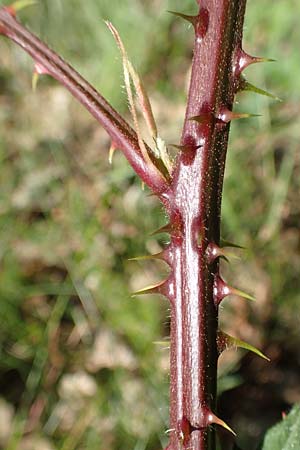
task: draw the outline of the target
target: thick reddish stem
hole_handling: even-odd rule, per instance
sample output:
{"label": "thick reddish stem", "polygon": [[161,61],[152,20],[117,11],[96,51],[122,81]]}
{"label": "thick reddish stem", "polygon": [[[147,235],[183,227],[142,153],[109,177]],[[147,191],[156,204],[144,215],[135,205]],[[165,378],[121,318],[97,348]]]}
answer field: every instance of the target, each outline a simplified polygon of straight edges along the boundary
{"label": "thick reddish stem", "polygon": [[240,73],[245,67],[245,55],[241,47],[242,31],[246,0],[197,0],[200,5],[199,14],[191,19],[196,33],[191,81],[185,120],[180,149],[171,187],[159,171],[156,164],[148,163],[144,160],[139,148],[136,134],[109,104],[73,69],[16,21],[11,11],[6,8],[0,9],[0,32],[15,41],[35,59],[37,72],[50,74],[67,87],[78,100],[89,110],[106,129],[115,143],[123,149],[125,155],[137,173],[160,197],[166,206],[170,217],[170,223],[167,228],[171,235],[171,242],[164,254],[172,270],[168,280],[150,289],[168,296],[171,301],[171,436],[168,450],[215,450],[215,434],[210,425],[215,424],[227,427],[214,413],[216,401],[218,305],[224,292],[220,292],[219,264],[217,258],[211,258],[210,249],[219,245],[221,201],[225,161],[230,120],[238,117],[231,114],[234,94],[240,84]]}
{"label": "thick reddish stem", "polygon": [[[219,270],[218,261],[210,261],[205,250],[210,243],[219,243],[221,198],[229,125],[218,119],[218,112],[222,107],[232,108],[236,79],[233,69],[235,50],[241,47],[242,28],[246,0],[201,0],[199,13],[195,27],[195,39],[192,72],[186,115],[181,144],[182,148],[173,182],[174,197],[171,203],[170,219],[181,229],[181,238],[172,236],[174,289],[171,317],[171,425],[170,450],[215,450],[214,431],[208,426],[218,420],[211,415],[216,406],[216,384],[218,352],[216,342],[218,319],[218,310],[214,301],[214,279]],[[201,116],[198,120],[190,119]]]}
{"label": "thick reddish stem", "polygon": [[[159,196],[165,204],[166,200],[165,192],[168,188],[168,184],[156,165],[159,165],[152,156],[153,163],[145,161],[140,150],[136,133],[129,125],[95,89],[68,64],[34,35],[30,32],[16,20],[13,9],[8,7],[4,7],[0,9],[0,33],[6,36],[12,40],[25,50],[33,59],[37,68],[38,73],[49,74],[67,88],[85,107],[98,121],[107,131],[115,145],[120,148],[140,178]],[[148,147],[148,151],[151,156],[151,151]]]}

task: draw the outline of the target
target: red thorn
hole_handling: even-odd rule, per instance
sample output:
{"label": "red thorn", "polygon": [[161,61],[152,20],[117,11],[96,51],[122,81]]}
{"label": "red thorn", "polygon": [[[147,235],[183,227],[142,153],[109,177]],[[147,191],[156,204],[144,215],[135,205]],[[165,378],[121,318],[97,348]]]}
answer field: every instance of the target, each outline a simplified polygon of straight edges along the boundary
{"label": "red thorn", "polygon": [[196,16],[183,14],[183,13],[172,11],[166,11],[168,12],[187,21],[193,25],[195,27],[196,27],[199,20],[199,16],[197,14]]}
{"label": "red thorn", "polygon": [[208,262],[211,263],[215,261],[218,257],[223,257],[226,259],[227,259],[226,254],[226,250],[223,249],[214,243],[209,243],[206,249],[206,254]]}
{"label": "red thorn", "polygon": [[45,75],[49,74],[49,71],[39,63],[37,62],[35,62],[34,67],[34,72],[38,74],[39,75]]}
{"label": "red thorn", "polygon": [[173,226],[169,223],[165,225],[156,230],[151,233],[150,232],[150,236],[157,235],[155,234],[167,233],[171,233],[173,230]]}
{"label": "red thorn", "polygon": [[205,8],[201,8],[200,11],[199,15],[194,16],[172,11],[167,11],[187,21],[193,25],[195,32],[196,36],[199,38],[203,38],[206,34],[208,29],[209,23],[209,13],[207,9]]}
{"label": "red thorn", "polygon": [[195,121],[201,124],[205,124],[206,125],[210,123],[213,117],[214,116],[210,113],[202,113],[199,115],[190,117],[188,120],[193,121]]}
{"label": "red thorn", "polygon": [[183,145],[174,145],[172,146],[180,150],[180,156],[181,160],[184,165],[191,165],[194,160],[194,159],[199,148],[203,147],[203,144],[199,145],[194,145],[187,144]]}
{"label": "red thorn", "polygon": [[223,258],[227,263],[231,259],[241,259],[237,255],[229,251],[225,248],[221,247],[214,243],[209,243],[206,249],[206,254],[207,260],[209,264],[213,263],[217,258]]}
{"label": "red thorn", "polygon": [[214,302],[216,306],[220,306],[219,305],[224,298],[230,295],[235,295],[255,302],[255,298],[248,294],[242,291],[227,285],[227,283],[218,275],[216,275],[214,285]]}
{"label": "red thorn", "polygon": [[232,347],[235,348],[241,348],[249,351],[270,362],[270,359],[259,350],[250,344],[237,338],[236,338],[225,333],[221,330],[218,330],[217,335],[217,345],[218,353],[220,356],[222,352],[227,349]]}
{"label": "red thorn", "polygon": [[40,63],[36,62],[35,62],[33,74],[32,79],[32,90],[35,92],[38,81],[40,75],[43,75],[50,74],[48,70],[43,67]]}
{"label": "red thorn", "polygon": [[[170,144],[170,146],[175,148],[181,151],[185,151],[188,152],[197,150],[202,147],[203,147],[203,144],[195,146],[187,144],[183,145]],[[191,120],[194,118],[190,119]]]}
{"label": "red thorn", "polygon": [[227,285],[227,283],[218,275],[216,275],[214,285],[214,291],[213,289],[214,295],[214,302],[217,307],[225,297],[232,294],[233,288]]}
{"label": "red thorn", "polygon": [[166,287],[168,283],[168,279],[167,279],[158,283],[148,286],[133,293],[132,294],[133,298],[135,296],[149,294],[160,294],[165,295],[166,289]]}
{"label": "red thorn", "polygon": [[214,424],[218,425],[222,427],[233,434],[236,435],[232,429],[221,419],[214,414],[210,409],[208,406],[203,406],[202,409],[201,419],[201,423],[200,423],[195,426],[191,426],[192,430],[201,430],[209,426]]}
{"label": "red thorn", "polygon": [[221,106],[216,114],[216,118],[220,121],[224,123],[229,123],[233,118],[234,113],[226,107],[224,106]]}
{"label": "red thorn", "polygon": [[151,236],[162,233],[167,233],[171,234],[172,240],[174,240],[179,243],[182,241],[182,224],[180,216],[175,213],[171,217],[171,222],[156,230],[149,235]]}
{"label": "red thorn", "polygon": [[218,425],[222,427],[226,430],[230,432],[235,436],[236,436],[236,433],[231,429],[227,423],[218,417],[213,413],[210,410],[207,415],[207,424],[210,425],[214,424]]}
{"label": "red thorn", "polygon": [[157,260],[161,260],[167,262],[166,259],[164,251],[163,251],[156,254],[151,255],[136,256],[138,257],[129,258],[128,261],[138,261],[151,260],[155,259]]}
{"label": "red thorn", "polygon": [[151,285],[137,291],[131,294],[132,296],[133,297],[141,295],[152,294],[157,294],[162,295],[168,298],[171,303],[174,301],[175,294],[174,289],[174,284],[173,279],[171,274],[168,278],[156,284]]}
{"label": "red thorn", "polygon": [[50,73],[46,68],[39,63],[37,62],[35,62],[34,67],[34,72],[35,72],[39,75],[46,75]]}
{"label": "red thorn", "polygon": [[243,50],[242,49],[238,49],[236,53],[235,59],[235,63],[233,68],[233,72],[235,76],[239,76],[248,66],[256,63],[267,62],[274,62],[274,60],[272,59],[265,58],[252,56],[248,54]]}
{"label": "red thorn", "polygon": [[221,106],[218,111],[216,115],[217,120],[227,124],[228,123],[233,120],[254,117],[260,116],[259,115],[247,113],[242,113],[234,112],[230,110],[225,106]]}
{"label": "red thorn", "polygon": [[109,149],[109,154],[108,161],[109,159],[109,164],[112,164],[112,162],[114,154],[118,147],[116,143],[112,141]]}

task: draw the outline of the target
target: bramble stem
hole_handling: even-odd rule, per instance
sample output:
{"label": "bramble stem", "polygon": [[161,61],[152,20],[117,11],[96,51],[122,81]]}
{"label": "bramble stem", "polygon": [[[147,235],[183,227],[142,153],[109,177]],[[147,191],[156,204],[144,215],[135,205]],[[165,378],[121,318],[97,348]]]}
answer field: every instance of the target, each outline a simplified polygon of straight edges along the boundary
{"label": "bramble stem", "polygon": [[215,413],[216,404],[218,307],[221,300],[231,292],[220,276],[218,257],[223,253],[216,251],[216,257],[210,249],[218,249],[220,238],[220,222],[223,181],[230,120],[244,116],[232,113],[233,97],[241,85],[241,72],[247,65],[260,60],[244,53],[241,46],[243,24],[246,0],[198,0],[199,12],[196,16],[178,15],[191,21],[195,30],[194,54],[190,87],[180,149],[171,181],[167,181],[160,171],[158,161],[145,161],[139,147],[137,135],[127,123],[106,101],[103,97],[63,60],[17,21],[9,8],[0,8],[0,32],[14,41],[33,57],[39,71],[50,74],[66,87],[106,129],[115,144],[121,147],[126,157],[138,175],[159,197],[164,204],[170,217],[170,225],[164,229],[171,233],[170,245],[160,255],[172,267],[169,279],[152,287],[147,291],[162,293],[169,298],[171,305],[170,422],[171,435],[168,450],[216,450],[214,424],[229,428]]}
{"label": "bramble stem", "polygon": [[[181,231],[180,237],[172,235],[171,246],[173,257],[174,297],[172,301],[171,322],[171,385],[170,389],[171,401],[171,430],[176,430],[171,434],[169,450],[215,450],[214,429],[208,425],[217,422],[217,418],[211,416],[216,407],[217,350],[216,337],[218,325],[218,309],[214,304],[214,282],[219,271],[218,261],[208,261],[206,250],[209,243],[219,244],[220,236],[220,212],[225,159],[228,140],[229,125],[218,119],[218,109],[225,107],[231,110],[235,91],[236,79],[233,70],[236,49],[241,47],[242,31],[246,0],[201,0],[199,14],[194,18],[195,38],[192,73],[184,126],[181,143],[183,149],[179,158],[172,186],[174,197],[171,203],[170,218]],[[189,120],[197,115],[199,120]]]}

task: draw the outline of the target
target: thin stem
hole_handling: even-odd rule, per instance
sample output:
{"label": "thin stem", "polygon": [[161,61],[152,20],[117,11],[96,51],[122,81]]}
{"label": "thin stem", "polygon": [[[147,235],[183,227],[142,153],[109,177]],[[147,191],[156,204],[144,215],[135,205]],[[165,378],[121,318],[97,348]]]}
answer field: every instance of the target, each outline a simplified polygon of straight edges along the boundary
{"label": "thin stem", "polygon": [[147,147],[148,152],[151,157],[152,161],[145,161],[139,147],[137,135],[131,127],[97,91],[68,64],[44,43],[17,21],[11,9],[3,6],[0,10],[0,32],[12,40],[25,50],[33,59],[38,66],[39,70],[50,75],[67,88],[85,107],[107,131],[111,138],[115,146],[120,148],[135,171],[144,182],[165,202],[164,192],[168,189],[168,183],[158,168],[159,164],[151,153],[151,149]]}

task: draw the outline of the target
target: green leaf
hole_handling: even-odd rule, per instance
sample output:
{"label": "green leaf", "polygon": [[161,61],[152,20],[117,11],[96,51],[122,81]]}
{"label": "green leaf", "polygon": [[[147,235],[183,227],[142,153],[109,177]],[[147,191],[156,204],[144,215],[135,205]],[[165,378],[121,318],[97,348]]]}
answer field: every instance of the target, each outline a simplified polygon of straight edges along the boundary
{"label": "green leaf", "polygon": [[262,445],[261,450],[300,450],[300,404],[296,404],[290,412],[281,422],[274,426],[267,432]]}
{"label": "green leaf", "polygon": [[[165,143],[158,134],[158,132],[149,97],[142,81],[129,59],[124,45],[118,32],[111,22],[106,21],[106,24],[112,33],[121,53],[123,62],[123,67],[125,86],[132,116],[138,138],[140,149],[146,161],[150,160],[141,134],[136,108],[134,92],[137,96],[145,122],[146,122],[149,132],[155,143],[155,147],[154,152],[155,156],[163,162],[169,174],[172,172],[172,164]],[[132,89],[132,82],[135,90]]]}

